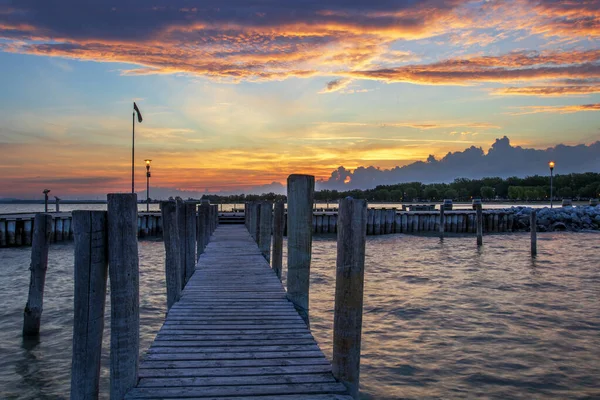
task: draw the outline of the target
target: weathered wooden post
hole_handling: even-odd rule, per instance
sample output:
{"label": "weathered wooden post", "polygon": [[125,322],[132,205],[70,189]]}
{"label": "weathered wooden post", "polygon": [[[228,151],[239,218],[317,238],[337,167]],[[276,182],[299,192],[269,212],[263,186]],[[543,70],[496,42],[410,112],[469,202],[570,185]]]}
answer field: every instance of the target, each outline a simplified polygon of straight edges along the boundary
{"label": "weathered wooden post", "polygon": [[39,336],[40,326],[40,322],[43,309],[43,299],[46,273],[47,269],[50,238],[52,234],[52,215],[43,213],[35,215],[34,230],[32,242],[30,272],[31,270],[28,300],[25,307],[24,312],[23,337]]}
{"label": "weathered wooden post", "polygon": [[336,278],[333,341],[333,353],[332,368],[334,376],[348,388],[349,393],[354,399],[358,400],[363,301],[365,250],[366,237],[367,205],[365,200],[355,200],[350,197],[340,200],[338,219]]}
{"label": "weathered wooden post", "polygon": [[439,222],[439,231],[440,239],[442,239],[443,241],[445,229],[445,208],[443,203],[440,207]]}
{"label": "weathered wooden post", "polygon": [[32,219],[28,219],[23,221],[23,228],[24,244],[27,245],[31,245],[32,243],[32,227],[33,223]]}
{"label": "weathered wooden post", "polygon": [[374,211],[374,215],[373,234],[375,235],[379,235],[382,233],[381,230],[381,220],[382,210],[380,209],[375,209]]}
{"label": "weathered wooden post", "polygon": [[179,253],[179,267],[181,287],[183,289],[185,286],[186,278],[185,280],[186,258],[186,246],[185,229],[186,225],[185,208],[185,202],[179,197],[175,197],[176,209],[176,214],[178,235]]}
{"label": "weathered wooden post", "polygon": [[288,215],[287,219],[288,251],[287,295],[306,324],[309,325],[309,284],[311,257],[312,235],[312,207],[314,195],[314,176],[293,174],[288,177],[287,182]]}
{"label": "weathered wooden post", "polygon": [[260,212],[259,244],[259,248],[262,254],[270,264],[271,239],[272,219],[272,211],[273,207],[272,202],[264,201],[260,203],[259,202]]}
{"label": "weathered wooden post", "polygon": [[206,207],[203,207],[201,203],[197,208],[197,254],[197,258],[204,252],[205,244],[205,219]]}
{"label": "weathered wooden post", "polygon": [[259,243],[260,231],[260,216],[261,212],[260,203],[259,201],[253,203],[253,216],[252,220],[253,226],[252,225],[253,232],[252,230],[252,235],[254,239],[257,244]]}
{"label": "weathered wooden post", "polygon": [[477,246],[482,246],[483,244],[483,222],[482,205],[477,203],[476,208],[476,221]]}
{"label": "weathered wooden post", "polygon": [[196,255],[196,211],[196,204],[192,202],[184,202],[185,218],[185,250],[186,256],[185,263],[186,261],[185,272],[185,284],[190,279],[194,272],[197,260]]}
{"label": "weathered wooden post", "polygon": [[0,220],[0,247],[5,247],[6,245],[6,221],[4,220]]}
{"label": "weathered wooden post", "polygon": [[182,288],[179,257],[180,255],[179,251],[180,247],[177,223],[177,216],[176,203],[173,201],[165,201],[160,203],[163,226],[163,240],[165,248],[165,273],[167,293],[167,312],[171,306],[179,300]]}
{"label": "weathered wooden post", "polygon": [[121,400],[130,389],[137,383],[139,348],[139,271],[138,244],[136,235],[137,227],[137,195],[133,193],[125,194],[108,194],[108,249],[111,307],[110,379],[110,399],[115,400]]}
{"label": "weathered wooden post", "polygon": [[534,257],[537,255],[537,212],[536,210],[532,210],[530,217],[530,221],[531,243],[531,256]]}
{"label": "weathered wooden post", "polygon": [[208,200],[202,200],[201,205],[201,207],[204,207],[204,213],[203,211],[204,219],[204,247],[205,249],[210,240],[211,233],[210,228],[210,201]]}
{"label": "weathered wooden post", "polygon": [[108,270],[107,217],[107,211],[72,211],[72,218],[75,244],[74,257],[74,319],[72,361],[71,368],[71,386],[70,399],[98,399],[103,333]]}
{"label": "weathered wooden post", "polygon": [[274,206],[273,221],[273,243],[271,265],[277,277],[281,280],[282,263],[283,253],[284,215],[285,217],[284,202],[282,201],[277,201]]}

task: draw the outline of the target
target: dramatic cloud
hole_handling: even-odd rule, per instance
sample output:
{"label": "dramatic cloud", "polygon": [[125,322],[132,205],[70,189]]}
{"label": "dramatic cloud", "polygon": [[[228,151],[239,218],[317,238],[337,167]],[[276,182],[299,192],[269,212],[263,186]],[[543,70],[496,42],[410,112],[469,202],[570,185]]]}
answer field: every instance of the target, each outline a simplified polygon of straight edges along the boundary
{"label": "dramatic cloud", "polygon": [[532,106],[520,107],[521,111],[508,113],[510,115],[524,115],[542,113],[551,113],[566,114],[587,111],[600,111],[600,104],[586,104],[584,105],[578,105],[556,106]]}
{"label": "dramatic cloud", "polygon": [[545,52],[514,52],[499,56],[482,56],[460,59],[452,59],[430,64],[417,64],[385,69],[344,72],[343,74],[353,78],[381,80],[392,82],[403,82],[430,85],[472,85],[478,83],[507,83],[532,80],[579,79],[600,78],[600,50],[585,51]]}
{"label": "dramatic cloud", "polygon": [[347,190],[357,188],[372,188],[378,185],[418,181],[426,183],[443,182],[449,182],[458,177],[464,177],[469,178],[522,176],[548,173],[547,164],[549,160],[554,160],[556,164],[556,172],[580,172],[597,171],[600,167],[600,142],[596,142],[590,145],[567,146],[561,145],[543,150],[529,149],[511,145],[507,136],[496,140],[486,154],[481,147],[471,147],[463,151],[449,153],[438,161],[431,155],[426,162],[420,161],[401,167],[397,167],[390,169],[381,169],[373,167],[359,167],[353,170],[340,167],[332,172],[328,180],[318,181],[318,188],[325,189]]}
{"label": "dramatic cloud", "polygon": [[376,2],[335,0],[326,2],[306,1],[299,6],[296,2],[230,0],[220,1],[159,0],[150,4],[141,0],[132,0],[111,5],[104,2],[82,5],[74,0],[22,0],[0,5],[0,48],[5,51],[88,60],[127,63],[137,66],[122,72],[126,75],[167,74],[186,73],[235,82],[242,81],[282,80],[292,77],[306,78],[317,75],[335,77],[321,93],[339,91],[353,78],[432,85],[468,85],[487,82],[507,82],[570,78],[596,78],[600,75],[598,50],[550,52],[519,52],[490,57],[473,57],[426,64],[401,65],[420,58],[409,51],[395,49],[394,44],[422,39],[447,37],[447,41],[457,47],[473,45],[485,46],[522,33],[574,41],[598,36],[599,0],[549,0],[468,1],[456,0],[403,0]]}
{"label": "dramatic cloud", "polygon": [[578,86],[574,85],[558,86],[537,86],[515,87],[510,87],[494,89],[491,93],[495,95],[510,96],[527,96],[548,97],[571,96],[579,96],[600,93],[600,84],[595,85],[584,85]]}

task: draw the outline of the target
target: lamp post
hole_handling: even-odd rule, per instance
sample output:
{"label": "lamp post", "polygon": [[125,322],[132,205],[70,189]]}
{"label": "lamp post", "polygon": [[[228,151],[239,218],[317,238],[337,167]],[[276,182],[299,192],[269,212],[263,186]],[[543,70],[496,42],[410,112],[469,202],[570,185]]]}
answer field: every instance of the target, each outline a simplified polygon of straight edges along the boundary
{"label": "lamp post", "polygon": [[44,201],[45,207],[45,211],[47,214],[48,210],[48,193],[52,190],[48,189],[44,189],[43,194],[44,192],[45,198],[45,203]]}
{"label": "lamp post", "polygon": [[147,212],[149,212],[149,200],[150,202],[149,193],[149,178],[151,177],[150,168],[150,164],[152,160],[148,159],[145,160],[147,173],[146,172],[147,182],[147,202],[146,200],[147,206]]}
{"label": "lamp post", "polygon": [[555,162],[554,161],[550,161],[549,163],[550,173],[550,205],[552,209],[553,207],[553,170],[555,166]]}

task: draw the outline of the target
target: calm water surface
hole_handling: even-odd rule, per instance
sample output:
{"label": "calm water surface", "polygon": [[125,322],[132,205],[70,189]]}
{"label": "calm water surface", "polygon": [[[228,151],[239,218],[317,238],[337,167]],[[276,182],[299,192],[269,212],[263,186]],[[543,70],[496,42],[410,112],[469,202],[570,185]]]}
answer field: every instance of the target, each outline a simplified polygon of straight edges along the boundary
{"label": "calm water surface", "polygon": [[[544,233],[539,235],[537,260],[529,258],[529,240],[527,234],[486,236],[484,248],[477,250],[472,237],[448,237],[442,244],[437,238],[400,235],[369,237],[367,243],[361,377],[361,388],[364,399],[435,398],[582,398],[600,398],[600,233]],[[68,399],[71,360],[73,247],[72,243],[52,245],[50,253],[40,342],[23,342],[20,336],[23,310],[28,292],[30,248],[0,249],[0,321],[0,399]],[[335,236],[315,237],[311,273],[311,328],[321,347],[330,359],[331,353],[335,275]],[[163,320],[165,309],[165,292],[163,275],[164,249],[161,241],[143,241],[139,243],[140,261],[141,348],[145,350],[151,343]],[[102,376],[103,398],[107,398],[108,358],[105,353]],[[103,348],[108,349],[109,333],[106,328]]]}

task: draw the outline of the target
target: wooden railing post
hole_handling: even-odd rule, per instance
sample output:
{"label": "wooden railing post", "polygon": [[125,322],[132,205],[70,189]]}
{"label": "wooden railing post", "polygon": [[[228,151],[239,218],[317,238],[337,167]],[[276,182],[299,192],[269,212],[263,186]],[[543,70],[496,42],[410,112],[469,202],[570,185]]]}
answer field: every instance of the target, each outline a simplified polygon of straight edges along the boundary
{"label": "wooden railing post", "polygon": [[442,239],[444,238],[445,228],[445,209],[444,204],[441,204],[440,208],[440,212],[439,217],[440,218],[439,223],[439,231],[440,239]]}
{"label": "wooden railing post", "polygon": [[203,237],[204,241],[204,247],[205,249],[208,244],[210,239],[211,232],[210,231],[210,202],[207,200],[202,200],[201,205],[199,206],[203,207],[203,212],[204,220],[203,225],[204,233]]}
{"label": "wooden railing post", "polygon": [[363,300],[365,249],[366,239],[367,205],[366,200],[355,200],[349,197],[340,200],[338,218],[337,252],[333,344],[333,359],[332,364],[334,376],[348,388],[349,393],[354,399],[358,399]]}
{"label": "wooden railing post", "polygon": [[107,287],[108,266],[107,211],[72,211],[72,220],[74,235],[74,318],[70,399],[75,400],[86,400],[97,399],[99,394],[99,387],[106,293]]}
{"label": "wooden railing post", "polygon": [[176,203],[173,201],[166,201],[160,203],[161,209],[161,213],[163,225],[163,240],[165,248],[165,273],[167,293],[167,310],[180,299],[182,286],[181,282],[180,263],[179,259],[180,253],[179,237],[177,223],[177,216]]}
{"label": "wooden railing post", "polygon": [[254,239],[257,244],[259,243],[260,231],[260,216],[261,212],[260,205],[260,201],[259,203],[258,201],[253,203],[252,231],[252,235]]}
{"label": "wooden railing post", "polygon": [[196,254],[196,204],[191,202],[184,203],[185,217],[185,265],[185,284],[191,277],[195,270],[195,266],[197,261]]}
{"label": "wooden railing post", "polygon": [[270,263],[271,240],[272,220],[272,211],[273,207],[272,203],[267,201],[259,202],[260,212],[260,218],[259,239],[258,243],[260,251],[267,261]]}
{"label": "wooden railing post", "polygon": [[197,208],[197,254],[196,259],[204,252],[205,244],[205,223],[206,217],[205,215],[206,211],[206,207],[203,207],[201,203]]}
{"label": "wooden railing post", "polygon": [[314,194],[314,176],[293,174],[288,177],[287,184],[288,212],[287,222],[288,246],[287,295],[306,324],[309,325],[309,284],[311,257],[312,235],[312,223],[313,213],[312,209]]}
{"label": "wooden railing post", "polygon": [[179,266],[181,289],[185,288],[186,278],[186,222],[185,203],[181,198],[177,197],[175,200],[176,204],[176,213],[178,238],[179,252]]}
{"label": "wooden railing post", "polygon": [[477,238],[477,246],[482,246],[483,244],[483,222],[482,205],[477,203],[476,208],[476,216]]}
{"label": "wooden railing post", "polygon": [[213,232],[216,231],[216,230],[218,226],[218,217],[219,219],[218,212],[218,205],[214,205],[213,220]]}
{"label": "wooden railing post", "polygon": [[121,400],[130,389],[137,384],[139,348],[139,267],[137,233],[137,194],[126,194],[108,194],[108,252],[111,302],[111,335],[110,358],[110,399],[115,400]]}
{"label": "wooden railing post", "polygon": [[531,256],[534,257],[537,255],[537,212],[536,210],[532,210],[530,217],[530,221],[531,243]]}
{"label": "wooden railing post", "polygon": [[30,281],[28,299],[24,311],[23,336],[35,336],[39,335],[41,317],[43,309],[43,301],[45,281],[48,261],[48,254],[52,233],[52,221],[53,217],[49,214],[36,214],[34,222],[34,230],[32,242],[30,272]]}
{"label": "wooden railing post", "polygon": [[271,262],[272,268],[279,279],[281,280],[282,263],[283,253],[284,216],[284,201],[277,201],[274,206],[273,221],[273,241],[272,258]]}

